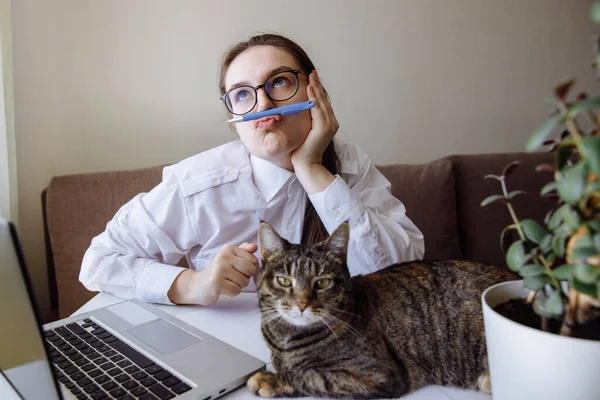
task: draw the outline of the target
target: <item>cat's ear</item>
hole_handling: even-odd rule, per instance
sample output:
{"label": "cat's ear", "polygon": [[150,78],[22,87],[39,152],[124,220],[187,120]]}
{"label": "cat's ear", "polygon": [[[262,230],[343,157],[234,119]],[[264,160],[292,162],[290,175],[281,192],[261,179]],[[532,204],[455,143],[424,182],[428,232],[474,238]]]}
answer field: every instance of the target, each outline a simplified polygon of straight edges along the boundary
{"label": "cat's ear", "polygon": [[258,241],[260,246],[261,252],[261,257],[264,259],[268,258],[271,254],[283,251],[287,248],[287,241],[279,236],[277,232],[266,222],[261,222],[258,231]]}
{"label": "cat's ear", "polygon": [[324,247],[331,251],[332,251],[341,255],[346,256],[348,247],[350,231],[350,227],[348,222],[344,222],[331,234],[329,238],[324,241]]}

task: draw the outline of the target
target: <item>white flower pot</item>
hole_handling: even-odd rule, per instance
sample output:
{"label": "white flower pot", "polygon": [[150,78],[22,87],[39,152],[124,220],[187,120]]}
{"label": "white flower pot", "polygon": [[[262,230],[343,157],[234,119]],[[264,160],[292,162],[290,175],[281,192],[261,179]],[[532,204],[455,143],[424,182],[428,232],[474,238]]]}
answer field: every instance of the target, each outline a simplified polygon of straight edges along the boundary
{"label": "white flower pot", "polygon": [[487,289],[482,295],[482,300],[493,400],[600,400],[600,341],[595,341],[566,337],[545,332],[524,326],[500,315],[491,308],[512,298],[526,298],[529,291],[524,285],[523,281],[512,281],[495,285]]}

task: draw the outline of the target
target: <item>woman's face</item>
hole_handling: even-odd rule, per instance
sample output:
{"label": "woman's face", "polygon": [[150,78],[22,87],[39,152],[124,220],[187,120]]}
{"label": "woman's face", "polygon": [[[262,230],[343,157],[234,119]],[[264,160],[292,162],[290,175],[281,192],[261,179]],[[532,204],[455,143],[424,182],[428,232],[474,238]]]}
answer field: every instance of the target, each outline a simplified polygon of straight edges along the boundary
{"label": "woman's face", "polygon": [[[261,119],[237,123],[236,128],[241,140],[252,154],[258,157],[272,162],[289,170],[293,170],[290,158],[291,153],[303,143],[312,126],[311,112],[302,112],[288,117],[276,116],[268,117]],[[290,70],[301,69],[293,56],[287,52],[273,46],[254,46],[240,54],[230,65],[225,77],[225,87],[226,91],[241,83],[252,86],[262,85],[275,71],[285,67]],[[308,78],[302,71],[298,75],[299,87],[297,93],[288,100],[275,102],[268,98],[263,89],[259,89],[257,95],[257,103],[251,113],[295,103],[303,102],[308,100],[306,88],[308,83]]]}

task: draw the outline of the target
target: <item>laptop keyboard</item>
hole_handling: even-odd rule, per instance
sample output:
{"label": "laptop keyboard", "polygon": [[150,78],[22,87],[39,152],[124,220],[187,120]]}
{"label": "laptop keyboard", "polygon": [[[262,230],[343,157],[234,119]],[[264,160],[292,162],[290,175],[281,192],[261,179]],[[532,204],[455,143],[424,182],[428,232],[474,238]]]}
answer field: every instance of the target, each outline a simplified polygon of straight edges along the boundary
{"label": "laptop keyboard", "polygon": [[50,359],[58,379],[79,400],[89,399],[140,399],[144,400],[171,399],[191,389],[188,384],[136,350],[90,319],[85,319],[49,330],[44,333]]}

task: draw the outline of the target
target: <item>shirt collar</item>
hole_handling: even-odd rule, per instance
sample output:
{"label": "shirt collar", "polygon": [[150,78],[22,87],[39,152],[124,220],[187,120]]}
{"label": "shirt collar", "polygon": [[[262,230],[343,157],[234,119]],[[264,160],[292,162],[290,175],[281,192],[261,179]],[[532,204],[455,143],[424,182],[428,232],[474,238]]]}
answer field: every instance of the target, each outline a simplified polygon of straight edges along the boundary
{"label": "shirt collar", "polygon": [[257,157],[251,154],[250,159],[253,181],[268,204],[271,200],[277,194],[294,173],[293,173],[266,160]]}

